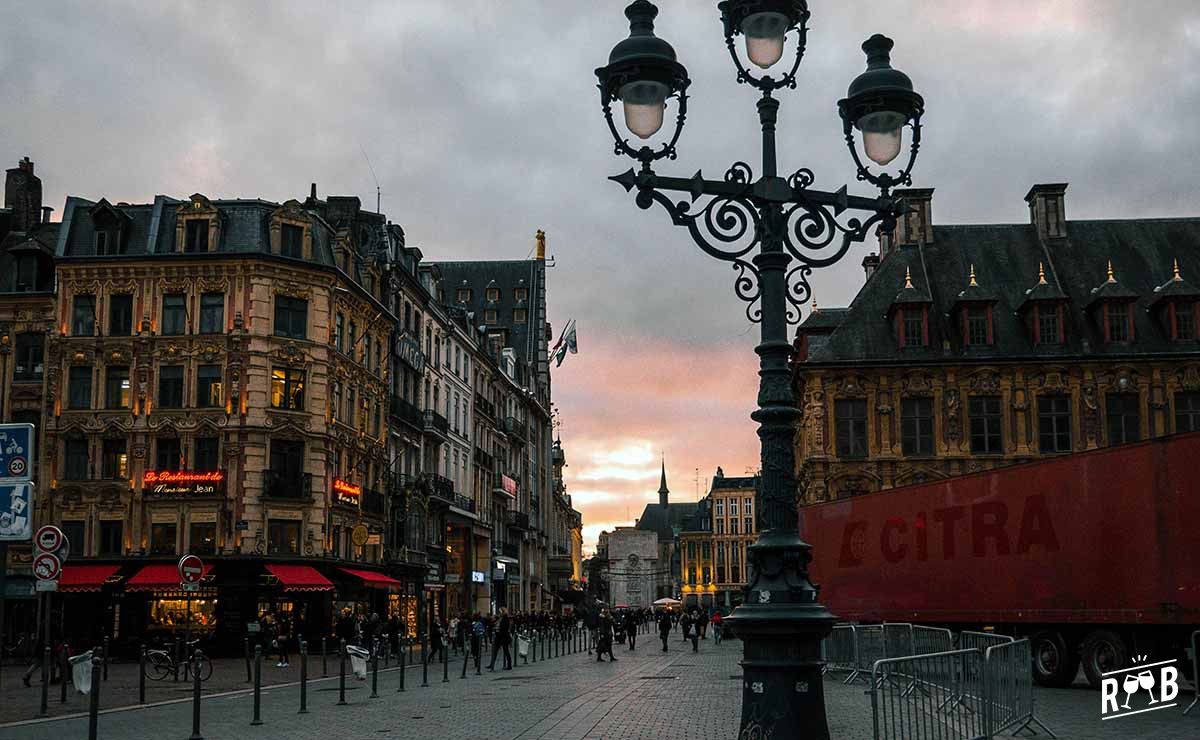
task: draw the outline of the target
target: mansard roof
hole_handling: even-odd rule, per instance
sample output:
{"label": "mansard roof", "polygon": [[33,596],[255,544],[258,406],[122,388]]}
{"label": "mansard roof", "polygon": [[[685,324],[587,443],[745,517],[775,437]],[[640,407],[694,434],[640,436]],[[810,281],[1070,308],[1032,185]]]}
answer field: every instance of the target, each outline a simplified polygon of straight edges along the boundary
{"label": "mansard roof", "polygon": [[[969,280],[971,264],[993,295],[994,345],[970,348],[969,360],[1093,356],[1123,356],[1132,354],[1196,352],[1194,347],[1172,343],[1148,312],[1156,290],[1172,277],[1175,259],[1184,274],[1200,275],[1200,218],[1067,221],[1066,238],[1040,240],[1032,224],[934,225],[932,243],[902,245],[889,251],[832,330],[810,339],[806,364],[880,363],[942,362],[968,357],[952,309]],[[1018,311],[1036,292],[1038,297],[1067,300],[1065,342],[1060,345],[1035,345]],[[900,298],[913,299],[927,285],[930,310],[928,345],[898,349],[891,324],[884,318]],[[1135,343],[1105,344],[1102,330],[1085,309],[1097,297],[1120,297],[1134,302]],[[1115,287],[1106,283],[1109,260],[1119,281]],[[1044,265],[1047,287],[1037,286],[1040,265]],[[905,275],[910,274],[914,288],[905,288]],[[798,331],[807,333],[807,321]]]}

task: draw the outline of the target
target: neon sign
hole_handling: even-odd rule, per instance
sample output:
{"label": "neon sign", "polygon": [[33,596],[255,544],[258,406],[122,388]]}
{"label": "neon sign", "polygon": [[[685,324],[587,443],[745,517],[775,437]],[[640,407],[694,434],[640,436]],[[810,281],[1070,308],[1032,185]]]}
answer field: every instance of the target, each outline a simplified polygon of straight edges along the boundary
{"label": "neon sign", "polygon": [[148,495],[169,497],[176,496],[216,496],[225,494],[226,475],[224,470],[210,471],[199,471],[147,470],[143,476],[143,494]]}
{"label": "neon sign", "polygon": [[353,506],[357,506],[362,493],[362,487],[341,479],[335,478],[333,482],[333,493],[336,502]]}

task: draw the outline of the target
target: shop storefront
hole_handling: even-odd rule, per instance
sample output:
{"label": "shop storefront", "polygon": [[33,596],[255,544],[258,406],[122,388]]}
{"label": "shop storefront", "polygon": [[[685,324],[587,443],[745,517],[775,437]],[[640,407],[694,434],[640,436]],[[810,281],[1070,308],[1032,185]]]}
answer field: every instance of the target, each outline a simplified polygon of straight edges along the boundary
{"label": "shop storefront", "polygon": [[219,598],[211,564],[205,564],[198,591],[188,593],[181,591],[177,566],[173,563],[154,563],[143,567],[126,580],[119,623],[126,635],[139,635],[149,643],[161,643],[182,635],[190,628],[193,637],[209,638],[216,632]]}

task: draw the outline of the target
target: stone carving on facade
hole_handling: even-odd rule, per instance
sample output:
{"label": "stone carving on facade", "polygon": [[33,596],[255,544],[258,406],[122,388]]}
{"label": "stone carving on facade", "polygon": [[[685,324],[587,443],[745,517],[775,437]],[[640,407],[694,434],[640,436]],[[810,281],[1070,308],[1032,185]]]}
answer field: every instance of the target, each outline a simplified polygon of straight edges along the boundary
{"label": "stone carving on facade", "polygon": [[133,447],[133,457],[136,459],[144,459],[146,455],[147,449],[146,444],[135,444]]}
{"label": "stone carving on facade", "polygon": [[87,365],[94,364],[94,355],[92,352],[83,350],[77,350],[72,353],[70,361],[72,365]]}
{"label": "stone carving on facade", "polygon": [[127,349],[118,349],[110,349],[106,359],[108,363],[112,365],[128,365],[131,361],[131,352]]}
{"label": "stone carving on facade", "polygon": [[1090,382],[1081,386],[1082,402],[1082,417],[1086,438],[1090,441],[1097,441],[1099,430],[1099,413],[1096,386]]}
{"label": "stone carving on facade", "polygon": [[311,296],[311,286],[294,283],[289,281],[281,281],[277,280],[274,284],[276,294],[308,300]]}
{"label": "stone carving on facade", "polygon": [[1122,393],[1131,391],[1136,389],[1138,384],[1137,372],[1129,369],[1120,369],[1116,371],[1105,375],[1104,379],[1112,389]]}
{"label": "stone carving on facade", "polygon": [[956,441],[961,437],[961,402],[960,393],[957,388],[947,388],[943,397],[944,412],[943,423],[947,440]]}
{"label": "stone carving on facade", "polygon": [[222,353],[222,349],[214,343],[209,342],[200,346],[197,351],[200,356],[207,362],[211,362],[218,358]]}
{"label": "stone carving on facade", "polygon": [[932,389],[932,385],[928,376],[919,373],[915,373],[905,377],[901,382],[902,390],[904,395],[909,395],[928,394]]}
{"label": "stone carving on facade", "polygon": [[889,415],[893,410],[891,399],[891,392],[886,390],[880,390],[877,394],[876,410],[878,414],[885,416]]}
{"label": "stone carving on facade", "polygon": [[861,379],[856,376],[851,375],[845,379],[840,389],[840,396],[850,398],[860,398],[865,396],[866,394],[863,388]]}
{"label": "stone carving on facade", "polygon": [[813,390],[804,412],[809,443],[809,450],[813,452],[824,452],[825,447],[824,430],[824,419],[825,415],[824,394],[821,390]]}
{"label": "stone carving on facade", "polygon": [[1068,383],[1062,372],[1058,371],[1052,371],[1041,374],[1040,381],[1040,386],[1043,391],[1054,393],[1065,393],[1068,389]]}
{"label": "stone carving on facade", "polygon": [[1167,407],[1165,390],[1161,384],[1157,384],[1151,387],[1150,392],[1149,404],[1153,409],[1161,411]]}
{"label": "stone carving on facade", "polygon": [[1028,406],[1027,391],[1023,388],[1014,388],[1012,396],[1012,409],[1018,412],[1023,412],[1027,410]]}
{"label": "stone carving on facade", "polygon": [[289,342],[274,351],[274,357],[285,364],[295,365],[305,364],[307,358],[302,348],[294,342]]}
{"label": "stone carving on facade", "polygon": [[999,377],[994,373],[986,371],[978,374],[974,377],[971,388],[979,393],[994,394],[999,392]]}

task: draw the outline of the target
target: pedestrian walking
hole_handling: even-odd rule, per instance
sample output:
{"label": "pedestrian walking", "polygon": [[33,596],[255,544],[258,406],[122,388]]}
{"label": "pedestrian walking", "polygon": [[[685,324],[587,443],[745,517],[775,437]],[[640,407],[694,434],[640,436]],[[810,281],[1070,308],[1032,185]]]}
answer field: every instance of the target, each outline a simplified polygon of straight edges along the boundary
{"label": "pedestrian walking", "polygon": [[275,633],[272,645],[275,649],[278,659],[276,667],[289,667],[290,664],[289,647],[291,636],[289,623],[285,615],[281,614],[277,614],[274,619],[275,629]]}
{"label": "pedestrian walking", "polygon": [[606,653],[609,657],[611,663],[617,660],[613,654],[614,628],[614,621],[609,611],[606,607],[601,613],[598,624],[597,633],[598,637],[596,651],[596,656],[597,662],[603,662],[603,658]]}
{"label": "pedestrian walking", "polygon": [[670,613],[664,610],[660,614],[658,620],[658,627],[662,644],[662,652],[668,652],[668,639],[673,625]]}
{"label": "pedestrian walking", "polygon": [[635,612],[631,610],[626,613],[625,618],[625,630],[630,651],[635,651],[636,643],[638,628],[638,618]]}
{"label": "pedestrian walking", "polygon": [[588,648],[588,655],[592,655],[592,646],[597,644],[599,616],[599,609],[595,606],[586,610],[584,616],[584,622],[590,636]]}
{"label": "pedestrian walking", "polygon": [[709,615],[707,609],[702,609],[699,614],[699,627],[700,639],[708,639],[706,638],[709,621]]}
{"label": "pedestrian walking", "polygon": [[692,641],[693,652],[698,652],[699,630],[699,616],[693,612],[688,612],[683,615],[680,622],[681,627],[684,635],[684,639]]}
{"label": "pedestrian walking", "polygon": [[438,622],[436,619],[431,619],[428,634],[428,639],[429,647],[426,657],[426,663],[433,662],[435,657],[441,655],[443,659],[445,658],[442,631]]}
{"label": "pedestrian walking", "polygon": [[492,656],[488,671],[494,671],[497,656],[502,648],[504,657],[503,670],[512,670],[512,659],[510,650],[511,638],[511,624],[508,614],[507,609],[502,607],[496,627],[495,636],[493,640]]}
{"label": "pedestrian walking", "polygon": [[714,633],[714,638],[715,644],[720,645],[722,638],[722,627],[723,617],[721,612],[718,610],[714,612],[711,620]]}

